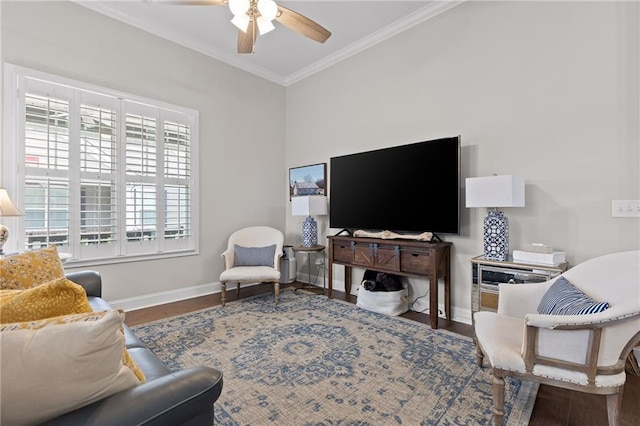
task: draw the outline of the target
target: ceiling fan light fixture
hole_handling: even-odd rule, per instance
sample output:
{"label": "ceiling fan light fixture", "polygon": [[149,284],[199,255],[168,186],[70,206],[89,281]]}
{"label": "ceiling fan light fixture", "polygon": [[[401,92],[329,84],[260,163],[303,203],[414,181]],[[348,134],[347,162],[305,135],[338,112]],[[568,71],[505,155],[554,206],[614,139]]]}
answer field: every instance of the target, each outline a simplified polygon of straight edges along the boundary
{"label": "ceiling fan light fixture", "polygon": [[247,14],[243,14],[241,15],[236,15],[231,21],[234,25],[242,31],[246,33],[250,22],[250,18]]}
{"label": "ceiling fan light fixture", "polygon": [[264,19],[271,21],[276,18],[278,11],[278,7],[274,0],[258,0],[257,6],[258,10]]}
{"label": "ceiling fan light fixture", "polygon": [[233,15],[236,17],[244,15],[249,11],[250,7],[250,0],[229,0],[228,3],[230,9]]}
{"label": "ceiling fan light fixture", "polygon": [[257,24],[260,36],[261,35],[263,35],[275,29],[275,27],[272,23],[272,22],[268,20],[261,16],[260,15],[257,19]]}

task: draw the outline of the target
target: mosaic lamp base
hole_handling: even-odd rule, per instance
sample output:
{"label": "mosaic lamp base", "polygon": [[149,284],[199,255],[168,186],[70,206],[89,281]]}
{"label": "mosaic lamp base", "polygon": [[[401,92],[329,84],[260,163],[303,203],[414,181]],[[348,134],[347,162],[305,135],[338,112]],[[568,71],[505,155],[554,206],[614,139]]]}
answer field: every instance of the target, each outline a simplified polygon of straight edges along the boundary
{"label": "mosaic lamp base", "polygon": [[302,232],[302,237],[303,243],[301,244],[305,247],[312,247],[318,244],[318,240],[317,227],[317,223],[310,215],[303,221]]}
{"label": "mosaic lamp base", "polygon": [[8,228],[4,225],[0,223],[0,255],[3,254],[3,247],[4,245],[7,241],[9,236],[9,232]]}
{"label": "mosaic lamp base", "polygon": [[501,211],[493,210],[488,212],[488,216],[484,218],[484,258],[488,260],[494,260],[505,261],[508,259],[509,251],[509,239],[508,220]]}

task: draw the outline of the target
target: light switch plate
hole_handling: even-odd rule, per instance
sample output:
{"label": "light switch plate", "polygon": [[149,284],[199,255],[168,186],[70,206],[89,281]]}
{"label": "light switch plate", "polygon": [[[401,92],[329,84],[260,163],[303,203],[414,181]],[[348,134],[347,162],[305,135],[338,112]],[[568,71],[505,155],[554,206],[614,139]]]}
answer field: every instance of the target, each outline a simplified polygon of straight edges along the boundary
{"label": "light switch plate", "polygon": [[612,217],[626,218],[633,217],[640,217],[640,200],[612,200]]}

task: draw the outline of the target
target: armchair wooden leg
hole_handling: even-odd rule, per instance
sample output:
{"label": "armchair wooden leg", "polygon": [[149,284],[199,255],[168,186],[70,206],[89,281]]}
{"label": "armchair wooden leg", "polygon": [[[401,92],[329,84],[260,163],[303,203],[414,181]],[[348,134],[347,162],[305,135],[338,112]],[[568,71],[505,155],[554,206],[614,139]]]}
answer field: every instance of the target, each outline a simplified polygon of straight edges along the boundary
{"label": "armchair wooden leg", "polygon": [[504,398],[505,384],[504,377],[500,374],[493,371],[493,398],[494,402],[493,409],[493,422],[494,426],[502,426],[504,414]]}
{"label": "armchair wooden leg", "polygon": [[477,365],[481,368],[483,367],[484,355],[478,343],[476,342],[475,341],[476,347],[476,353]]}
{"label": "armchair wooden leg", "polygon": [[275,300],[275,304],[277,304],[279,300],[280,286],[279,282],[275,282],[274,285]]}
{"label": "armchair wooden leg", "polygon": [[620,423],[620,416],[621,406],[623,387],[621,386],[617,393],[606,395],[608,422],[609,426],[618,426]]}
{"label": "armchair wooden leg", "polygon": [[221,304],[224,308],[225,305],[226,299],[226,284],[225,282],[221,282]]}

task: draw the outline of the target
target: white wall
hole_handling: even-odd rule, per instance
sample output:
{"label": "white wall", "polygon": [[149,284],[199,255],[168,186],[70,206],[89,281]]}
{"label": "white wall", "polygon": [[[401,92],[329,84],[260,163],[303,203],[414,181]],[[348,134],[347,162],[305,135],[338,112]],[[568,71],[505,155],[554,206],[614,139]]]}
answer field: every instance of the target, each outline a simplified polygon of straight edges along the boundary
{"label": "white wall", "polygon": [[[611,199],[640,199],[638,95],[639,65],[638,4],[618,2],[468,2],[301,82],[287,88],[287,166],[326,162],[333,156],[457,134],[462,136],[462,178],[498,174],[518,174],[526,179],[526,208],[504,209],[510,220],[511,248],[520,248],[526,242],[543,242],[565,251],[570,264],[575,264],[601,254],[640,247],[640,220],[611,218]],[[469,258],[482,253],[482,221],[487,209],[463,209],[460,236],[444,236],[454,244],[452,261],[454,318],[469,316],[471,272]],[[299,234],[299,218],[288,216],[287,229],[289,234]],[[426,281],[413,282],[413,297],[426,293]],[[336,280],[343,280],[342,267],[335,267]]]}
{"label": "white wall", "polygon": [[95,268],[104,275],[104,296],[110,300],[135,298],[152,293],[197,291],[191,288],[218,282],[223,263],[220,257],[230,233],[239,227],[256,224],[264,224],[284,229],[285,217],[285,107],[285,88],[69,2],[2,2],[2,61],[11,63],[195,109],[200,112],[200,255],[181,258],[101,266]]}

